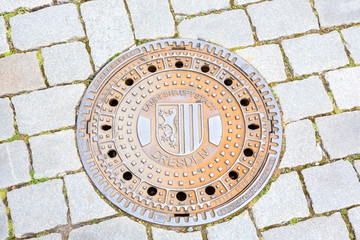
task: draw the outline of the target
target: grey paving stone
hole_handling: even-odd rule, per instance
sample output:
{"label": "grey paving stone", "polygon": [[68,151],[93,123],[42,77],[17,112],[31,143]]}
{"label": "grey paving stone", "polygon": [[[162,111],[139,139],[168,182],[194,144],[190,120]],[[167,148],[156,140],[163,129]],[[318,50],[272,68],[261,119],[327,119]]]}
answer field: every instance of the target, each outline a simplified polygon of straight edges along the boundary
{"label": "grey paving stone", "polygon": [[163,37],[172,37],[175,33],[175,23],[172,15],[170,11],[169,0],[149,0],[145,1],[131,0],[127,0],[127,2],[131,16],[132,22],[134,27],[135,35],[135,39],[153,39]]}
{"label": "grey paving stone", "polygon": [[47,48],[42,49],[42,55],[44,59],[44,66],[45,74],[50,85],[65,83],[69,83],[78,80],[85,80],[93,73],[88,52],[87,52],[85,44],[81,42],[75,42],[73,43],[57,45]]}
{"label": "grey paving stone", "polygon": [[254,4],[247,7],[248,12],[256,31],[259,40],[264,40],[275,39],[280,37],[308,31],[314,29],[319,29],[318,23],[308,0],[274,0],[272,1],[266,1],[258,4]]}
{"label": "grey paving stone", "polygon": [[349,235],[344,221],[339,213],[336,213],[328,217],[318,217],[314,218],[292,225],[271,229],[262,233],[265,240],[270,240],[274,239],[281,240],[294,240],[325,239],[332,240],[349,239]]}
{"label": "grey paving stone", "polygon": [[248,20],[244,11],[245,10],[234,10],[232,11],[228,11],[218,14],[213,14],[205,16],[197,17],[190,19],[186,19],[181,22],[178,26],[179,33],[182,38],[200,39],[214,42],[228,48],[251,45],[254,41],[251,28]]}
{"label": "grey paving stone", "polygon": [[1,16],[0,18],[0,54],[4,54],[4,53],[9,51],[10,50],[9,47],[7,40],[6,31],[7,31],[5,26],[5,22],[3,18]]}
{"label": "grey paving stone", "polygon": [[279,46],[274,44],[269,45],[265,45],[256,47],[252,47],[239,50],[236,51],[236,53],[243,58],[257,69],[267,82],[277,82],[286,80],[287,78],[285,71],[285,67],[282,55]]}
{"label": "grey paving stone", "polygon": [[320,79],[314,76],[303,80],[295,81],[287,83],[280,84],[274,87],[275,92],[280,99],[280,103],[283,111],[283,119],[286,123],[289,122],[298,120],[307,117],[332,111],[333,107],[331,102]]}
{"label": "grey paving stone", "polygon": [[304,120],[288,124],[285,128],[286,149],[283,157],[280,164],[280,168],[289,167],[289,168],[316,162],[321,161],[322,157],[322,151],[320,147],[316,143],[315,135],[315,131],[312,125],[311,120]]}
{"label": "grey paving stone", "polygon": [[241,5],[250,3],[259,2],[262,0],[235,0],[234,3],[236,5]]}
{"label": "grey paving stone", "polygon": [[354,163],[355,168],[360,176],[360,160],[355,160]]}
{"label": "grey paving stone", "polygon": [[301,185],[298,174],[294,172],[289,173],[280,175],[276,182],[272,183],[270,190],[256,202],[252,209],[256,223],[259,228],[263,228],[274,224],[278,224],[296,218],[309,216],[309,210],[307,205],[307,201],[303,192]]}
{"label": "grey paving stone", "polygon": [[348,214],[349,220],[354,230],[356,239],[357,238],[360,238],[360,207],[355,207],[357,208],[350,209],[348,212]]}
{"label": "grey paving stone", "polygon": [[200,231],[189,232],[185,233],[181,233],[173,231],[153,227],[152,230],[152,232],[154,240],[170,240],[168,239],[175,240],[185,240],[183,239],[192,240],[202,240],[202,236]]}
{"label": "grey paving stone", "polygon": [[323,27],[328,27],[338,25],[354,23],[360,22],[360,2],[357,0],[344,0],[340,1],[336,0],[315,0],[315,7],[319,15],[320,21],[320,25]]}
{"label": "grey paving stone", "polygon": [[6,213],[4,204],[0,200],[0,239],[5,239],[9,236],[8,231],[8,220],[7,215]]}
{"label": "grey paving stone", "polygon": [[42,237],[36,238],[32,238],[29,240],[60,240],[62,239],[62,235],[59,233],[52,233],[54,234],[50,234]]}
{"label": "grey paving stone", "polygon": [[23,8],[27,10],[31,10],[35,8],[52,5],[53,1],[51,0],[0,0],[0,13],[7,12],[12,12],[20,8]]}
{"label": "grey paving stone", "polygon": [[360,39],[360,27],[350,27],[352,28],[345,29],[341,31],[345,41],[345,44],[355,62],[356,63],[360,63],[360,43],[359,45]]}
{"label": "grey paving stone", "polygon": [[125,50],[134,44],[134,40],[129,20],[123,1],[113,0],[100,0],[96,1],[87,2],[81,5],[81,11],[83,19],[85,23],[87,35],[89,39],[89,44],[91,49],[91,53],[96,67],[98,69],[107,62],[107,60],[116,54]]}
{"label": "grey paving stone", "polygon": [[349,62],[345,52],[344,46],[338,32],[334,31],[324,35],[312,34],[297,38],[281,41],[286,55],[289,59],[290,64],[294,71],[295,76],[299,76],[304,74],[308,74],[336,68],[348,64]]}
{"label": "grey paving stone", "polygon": [[354,68],[346,68],[334,71],[329,72],[325,74],[325,78],[328,83],[332,93],[333,93],[335,101],[339,108],[344,109],[350,109],[356,106],[360,106],[360,99],[359,95],[360,89],[360,67],[356,67]]}
{"label": "grey paving stone", "polygon": [[66,131],[62,131],[47,135],[42,135],[29,138],[30,147],[32,152],[33,167],[35,172],[34,176],[35,178],[52,177],[56,176],[67,171],[74,171],[80,169],[82,166],[78,156],[75,144],[75,135],[73,130],[68,130]]}
{"label": "grey paving stone", "polygon": [[5,98],[1,98],[0,101],[0,110],[1,114],[0,123],[0,141],[3,140],[10,138],[15,132],[15,130],[13,124],[14,119],[13,112],[12,108],[10,107],[10,103],[9,99]]}
{"label": "grey paving stone", "polygon": [[355,171],[350,162],[342,160],[321,166],[308,168],[302,171],[307,189],[312,200],[313,206],[315,213],[320,213],[343,208],[356,204],[360,204],[360,183]]}
{"label": "grey paving stone", "polygon": [[76,5],[72,4],[66,4],[62,5],[47,8],[34,12],[17,16],[10,18],[11,34],[15,49],[16,48],[22,50],[32,49],[51,44],[51,43],[67,41],[84,37],[84,33],[82,25],[80,21]]}
{"label": "grey paving stone", "polygon": [[146,228],[145,226],[129,219],[128,217],[120,217],[116,218],[102,222],[98,224],[88,225],[71,231],[69,235],[69,240],[81,240],[85,239],[89,240],[108,239],[115,240],[128,239],[145,240],[147,239]]}
{"label": "grey paving stone", "polygon": [[202,12],[208,12],[214,10],[224,9],[229,7],[229,1],[227,0],[171,0],[171,3],[175,13],[178,14],[184,14],[188,15],[195,14]]}
{"label": "grey paving stone", "polygon": [[30,166],[28,149],[24,141],[17,140],[9,143],[0,144],[0,166],[1,164],[0,173],[0,188],[4,188],[21,183],[26,182],[31,180],[29,172],[29,166]]}
{"label": "grey paving stone", "polygon": [[9,94],[46,87],[42,74],[40,70],[39,63],[35,52],[30,52],[23,54],[16,54],[0,59],[0,80],[1,86],[0,91],[0,95]]}
{"label": "grey paving stone", "polygon": [[67,223],[67,208],[64,197],[62,193],[62,189],[63,183],[61,179],[57,179],[34,185],[30,185],[19,189],[12,190],[7,194],[7,198],[14,226],[15,237],[19,238],[20,237],[27,233],[35,233],[53,228],[58,225]]}
{"label": "grey paving stone", "polygon": [[71,3],[69,2],[73,3],[77,1],[76,0],[57,0],[57,3]]}
{"label": "grey paving stone", "polygon": [[75,123],[75,108],[84,92],[85,88],[84,84],[75,84],[73,85],[56,87],[13,97],[12,101],[15,107],[17,122],[20,133],[31,135],[43,131],[55,129],[66,126],[73,126]]}
{"label": "grey paving stone", "polygon": [[258,240],[256,229],[253,223],[250,218],[248,211],[246,211],[227,222],[221,223],[207,228],[208,235],[207,233],[208,240],[229,239],[239,239],[254,240]]}
{"label": "grey paving stone", "polygon": [[318,127],[321,138],[326,151],[329,153],[331,159],[335,159],[345,157],[351,154],[360,153],[360,111],[356,111],[354,112],[347,112],[340,114],[317,118],[315,120]]}
{"label": "grey paving stone", "polygon": [[93,219],[101,218],[117,214],[117,212],[112,208],[103,200],[100,197],[95,191],[84,172],[82,172],[77,174],[65,176],[65,184],[66,184],[69,201],[70,211],[72,222],[74,224],[87,221]]}

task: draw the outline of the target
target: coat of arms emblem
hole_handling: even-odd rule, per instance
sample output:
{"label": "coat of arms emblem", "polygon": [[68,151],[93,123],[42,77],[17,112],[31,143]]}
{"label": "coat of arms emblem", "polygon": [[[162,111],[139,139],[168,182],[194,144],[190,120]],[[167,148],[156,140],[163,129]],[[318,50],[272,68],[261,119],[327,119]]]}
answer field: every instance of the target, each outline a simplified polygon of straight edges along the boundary
{"label": "coat of arms emblem", "polygon": [[201,145],[204,136],[203,121],[203,107],[202,103],[158,103],[156,106],[156,133],[157,141],[164,150],[175,155],[186,155],[193,152]]}

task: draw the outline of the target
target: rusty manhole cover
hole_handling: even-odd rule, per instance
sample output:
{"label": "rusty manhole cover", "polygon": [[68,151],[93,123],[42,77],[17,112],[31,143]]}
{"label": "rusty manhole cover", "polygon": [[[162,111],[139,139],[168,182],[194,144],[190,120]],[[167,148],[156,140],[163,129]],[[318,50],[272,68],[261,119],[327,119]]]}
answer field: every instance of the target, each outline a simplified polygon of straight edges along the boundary
{"label": "rusty manhole cover", "polygon": [[119,56],[105,67],[91,83],[85,94],[80,107],[77,123],[77,138],[80,155],[86,171],[93,182],[103,195],[122,210],[136,217],[154,223],[173,226],[190,226],[208,223],[222,218],[235,212],[252,200],[265,185],[276,167],[281,149],[282,131],[280,114],[275,100],[267,84],[256,70],[235,54],[221,47],[205,42],[193,40],[172,39],[151,42],[134,48]]}

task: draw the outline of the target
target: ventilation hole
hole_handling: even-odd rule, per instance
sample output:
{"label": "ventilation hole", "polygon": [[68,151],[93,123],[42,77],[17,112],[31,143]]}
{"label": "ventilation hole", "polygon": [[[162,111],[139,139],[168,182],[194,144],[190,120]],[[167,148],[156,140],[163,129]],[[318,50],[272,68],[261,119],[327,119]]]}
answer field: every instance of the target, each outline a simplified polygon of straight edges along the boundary
{"label": "ventilation hole", "polygon": [[205,72],[209,72],[210,69],[208,65],[204,65],[201,67],[201,71],[207,73]]}
{"label": "ventilation hole", "polygon": [[173,47],[172,50],[186,50],[186,48],[184,47]]}
{"label": "ventilation hole", "polygon": [[149,187],[147,191],[148,195],[153,196],[157,194],[157,189],[154,187]]}
{"label": "ventilation hole", "polygon": [[191,215],[188,213],[184,213],[186,214],[174,214],[174,217],[188,217]]}
{"label": "ventilation hole", "polygon": [[244,151],[244,155],[247,157],[249,157],[253,155],[253,150],[249,148],[246,148]]}
{"label": "ventilation hole", "polygon": [[116,157],[117,153],[115,150],[110,150],[108,151],[108,155],[111,159],[112,158]]}
{"label": "ventilation hole", "polygon": [[182,201],[186,200],[187,196],[184,192],[179,192],[176,194],[176,198],[180,201]]}
{"label": "ventilation hole", "polygon": [[182,68],[184,65],[182,61],[177,61],[175,64],[176,67],[178,68]]}
{"label": "ventilation hole", "polygon": [[126,79],[125,82],[126,85],[129,86],[133,85],[134,81],[133,79],[129,78],[130,79]]}
{"label": "ventilation hole", "polygon": [[114,107],[118,105],[119,101],[118,103],[118,100],[113,98],[114,99],[110,99],[109,104],[109,105]]}
{"label": "ventilation hole", "polygon": [[131,180],[133,176],[131,172],[128,171],[123,174],[123,179],[125,179],[127,181]]}
{"label": "ventilation hole", "polygon": [[227,78],[227,80],[226,78],[224,82],[226,86],[231,86],[233,84],[233,80],[229,78]]}
{"label": "ventilation hole", "polygon": [[243,98],[245,99],[241,99],[240,104],[243,106],[248,106],[250,103],[249,99]]}
{"label": "ventilation hole", "polygon": [[102,125],[101,128],[102,130],[107,131],[111,129],[112,127],[109,125]]}
{"label": "ventilation hole", "polygon": [[247,127],[251,130],[254,130],[259,129],[259,125],[255,124],[251,124]]}
{"label": "ventilation hole", "polygon": [[153,65],[151,65],[148,67],[148,71],[151,72],[156,72],[157,68]]}
{"label": "ventilation hole", "polygon": [[235,171],[230,171],[229,174],[229,178],[233,180],[239,179],[238,178],[238,173]]}
{"label": "ventilation hole", "polygon": [[213,195],[215,192],[215,188],[213,186],[209,186],[205,188],[205,191],[207,195]]}

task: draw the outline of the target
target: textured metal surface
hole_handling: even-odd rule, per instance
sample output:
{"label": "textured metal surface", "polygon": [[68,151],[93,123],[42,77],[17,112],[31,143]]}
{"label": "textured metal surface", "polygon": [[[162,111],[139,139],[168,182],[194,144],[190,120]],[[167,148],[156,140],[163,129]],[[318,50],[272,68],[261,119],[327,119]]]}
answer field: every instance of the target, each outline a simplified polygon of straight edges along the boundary
{"label": "textured metal surface", "polygon": [[95,185],[108,199],[125,212],[141,219],[159,224],[174,226],[187,226],[200,225],[220,219],[238,210],[254,198],[268,181],[276,166],[280,154],[282,137],[281,117],[275,100],[269,88],[257,71],[238,56],[221,47],[202,41],[179,39],[171,39],[152,42],[136,47],[119,56],[105,67],[91,83],[85,94],[80,107],[77,122],[77,139],[80,156],[87,173]]}

